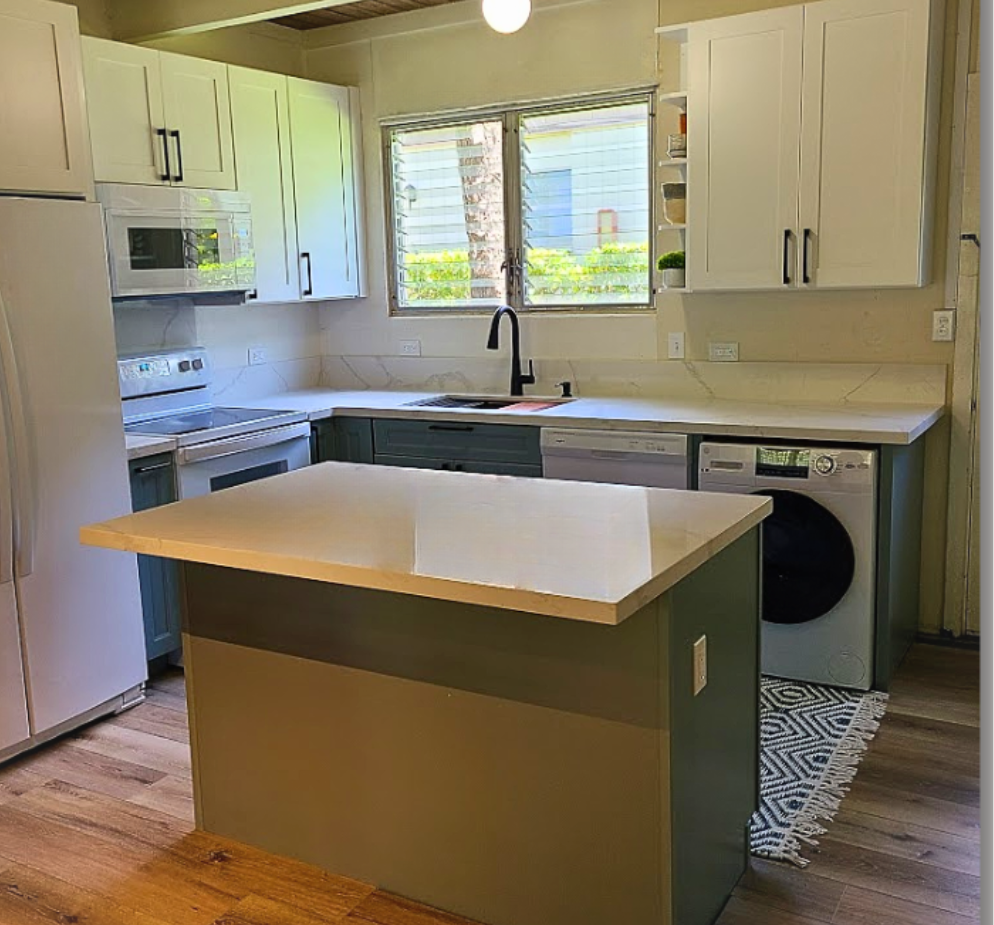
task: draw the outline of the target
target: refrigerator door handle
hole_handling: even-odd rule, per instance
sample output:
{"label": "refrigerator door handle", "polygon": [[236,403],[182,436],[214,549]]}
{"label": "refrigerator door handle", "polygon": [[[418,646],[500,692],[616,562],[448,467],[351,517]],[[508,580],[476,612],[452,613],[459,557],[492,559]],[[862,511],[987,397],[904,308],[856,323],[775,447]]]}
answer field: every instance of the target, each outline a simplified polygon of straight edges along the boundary
{"label": "refrigerator door handle", "polygon": [[[11,444],[6,411],[0,402],[0,584],[6,584],[13,581],[13,552],[14,546],[12,509],[14,501],[11,479],[12,462],[10,456]],[[4,378],[2,361],[0,363],[0,382]],[[2,311],[2,293],[0,293],[0,311]]]}
{"label": "refrigerator door handle", "polygon": [[13,480],[16,496],[14,507],[14,550],[17,568],[17,577],[25,578],[31,575],[34,567],[35,535],[35,487],[24,403],[13,340],[6,305],[0,295],[0,363],[2,367],[3,384],[9,397],[8,405],[13,433],[14,476]]}

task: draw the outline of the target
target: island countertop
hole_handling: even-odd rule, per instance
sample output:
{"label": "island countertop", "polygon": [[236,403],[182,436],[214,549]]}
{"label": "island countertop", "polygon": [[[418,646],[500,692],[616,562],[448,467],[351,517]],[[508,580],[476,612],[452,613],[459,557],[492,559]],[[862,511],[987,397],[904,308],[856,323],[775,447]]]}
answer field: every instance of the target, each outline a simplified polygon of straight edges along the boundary
{"label": "island countertop", "polygon": [[279,476],[80,529],[83,544],[185,561],[605,624],[619,624],[757,525],[773,511],[771,498],[473,474],[326,462]]}

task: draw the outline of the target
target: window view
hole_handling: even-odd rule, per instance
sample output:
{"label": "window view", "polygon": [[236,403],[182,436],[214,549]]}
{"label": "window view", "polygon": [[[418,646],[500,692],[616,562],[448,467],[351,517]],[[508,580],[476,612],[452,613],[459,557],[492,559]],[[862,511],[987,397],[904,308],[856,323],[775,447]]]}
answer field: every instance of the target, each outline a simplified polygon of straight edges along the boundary
{"label": "window view", "polygon": [[438,128],[393,132],[391,141],[398,301],[402,307],[426,309],[468,305],[494,306],[507,300],[503,266],[506,250],[504,217],[503,122],[499,121],[467,122]]}
{"label": "window view", "polygon": [[597,304],[647,304],[649,300],[649,114],[647,101],[593,109],[525,115],[520,120],[521,190],[526,305]]}
{"label": "window view", "polygon": [[[650,105],[647,96],[584,108],[569,107],[509,113],[491,119],[388,129],[395,264],[394,303],[396,310],[483,310],[505,301],[519,308],[563,308],[593,306],[651,306],[650,241]],[[505,167],[521,181],[505,189]]]}

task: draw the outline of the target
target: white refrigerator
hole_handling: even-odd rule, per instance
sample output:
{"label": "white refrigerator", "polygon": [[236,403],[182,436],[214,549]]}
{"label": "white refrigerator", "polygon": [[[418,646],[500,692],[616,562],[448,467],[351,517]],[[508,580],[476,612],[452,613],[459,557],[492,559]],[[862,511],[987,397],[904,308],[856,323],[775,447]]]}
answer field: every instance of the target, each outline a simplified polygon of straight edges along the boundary
{"label": "white refrigerator", "polygon": [[0,596],[0,761],[140,697],[146,669],[136,558],[83,547],[77,538],[80,526],[131,512],[128,473],[116,374],[116,353],[101,210],[93,203],[0,197]]}

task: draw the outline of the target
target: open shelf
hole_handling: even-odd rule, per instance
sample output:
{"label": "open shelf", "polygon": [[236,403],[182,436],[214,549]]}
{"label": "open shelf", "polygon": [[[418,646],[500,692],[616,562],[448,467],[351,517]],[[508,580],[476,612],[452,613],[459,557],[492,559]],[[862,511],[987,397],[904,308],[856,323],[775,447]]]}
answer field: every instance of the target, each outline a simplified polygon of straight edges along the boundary
{"label": "open shelf", "polygon": [[680,43],[686,43],[688,39],[689,22],[664,26],[655,28],[655,34],[665,39]]}
{"label": "open shelf", "polygon": [[687,90],[661,93],[657,97],[661,103],[673,105],[686,110],[688,99],[688,95]]}

